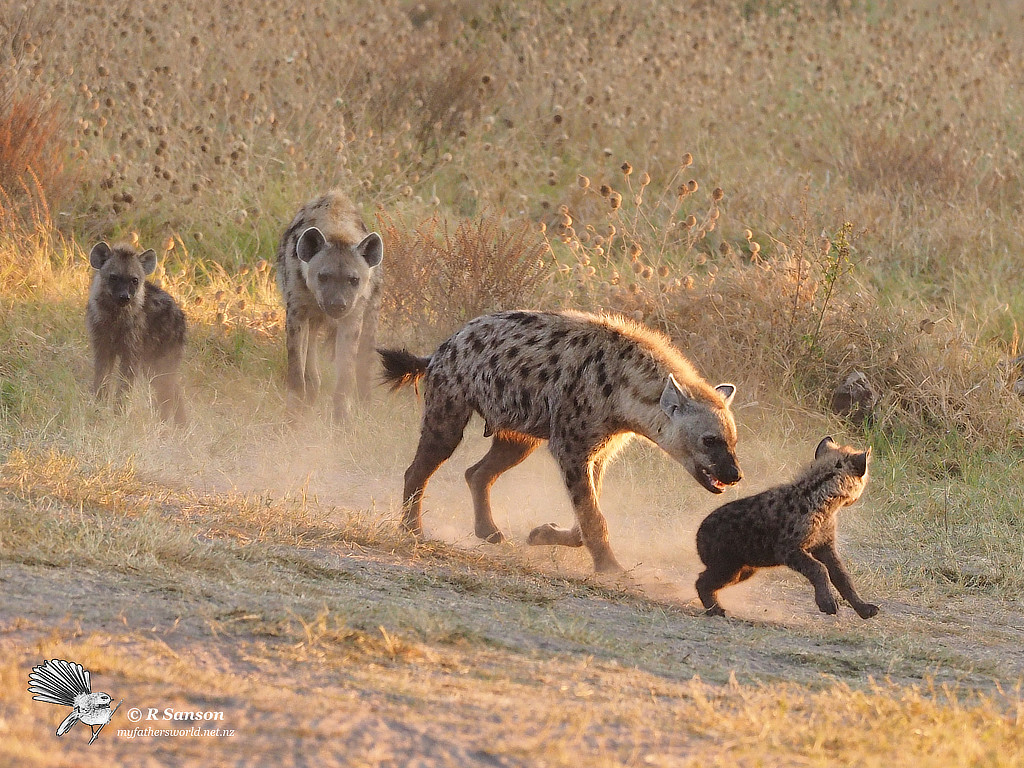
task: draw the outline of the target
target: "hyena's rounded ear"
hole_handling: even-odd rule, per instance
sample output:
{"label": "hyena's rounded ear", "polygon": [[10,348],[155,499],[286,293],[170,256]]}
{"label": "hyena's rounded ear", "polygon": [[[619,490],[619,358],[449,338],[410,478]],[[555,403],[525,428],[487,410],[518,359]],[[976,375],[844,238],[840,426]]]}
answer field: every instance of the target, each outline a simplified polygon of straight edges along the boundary
{"label": "hyena's rounded ear", "polygon": [[819,459],[823,455],[827,452],[835,449],[838,447],[831,436],[826,436],[821,440],[816,448],[814,456],[815,460]]}
{"label": "hyena's rounded ear", "polygon": [[376,233],[370,233],[356,246],[356,252],[365,260],[369,267],[375,267],[381,263],[383,256],[383,244],[380,235]]}
{"label": "hyena's rounded ear", "polygon": [[302,232],[296,243],[296,254],[301,261],[308,263],[326,243],[326,239],[323,233],[316,226],[311,226]]}
{"label": "hyena's rounded ear", "polygon": [[670,374],[667,380],[660,399],[660,405],[663,411],[671,418],[678,410],[682,408],[689,398],[681,388],[672,374]]}
{"label": "hyena's rounded ear", "polygon": [[139,255],[139,260],[145,275],[150,275],[155,271],[157,263],[157,257],[156,252],[152,249],[148,249]]}
{"label": "hyena's rounded ear", "polygon": [[730,407],[736,392],[736,386],[730,383],[724,383],[715,387],[716,391],[724,398],[726,407]]}
{"label": "hyena's rounded ear", "polygon": [[867,472],[867,469],[871,454],[871,448],[868,448],[866,451],[859,453],[853,455],[850,460],[854,473],[859,477],[864,477]]}
{"label": "hyena's rounded ear", "polygon": [[101,241],[93,246],[89,254],[89,261],[91,266],[99,271],[110,257],[112,252],[110,247],[105,241]]}

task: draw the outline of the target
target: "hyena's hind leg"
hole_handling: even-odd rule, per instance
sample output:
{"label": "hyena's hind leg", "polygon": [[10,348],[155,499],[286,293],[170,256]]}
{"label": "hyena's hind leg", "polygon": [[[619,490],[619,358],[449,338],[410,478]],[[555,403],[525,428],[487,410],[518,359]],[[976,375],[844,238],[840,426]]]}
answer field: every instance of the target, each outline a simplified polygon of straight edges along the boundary
{"label": "hyena's hind leg", "polygon": [[754,567],[729,563],[727,564],[716,564],[709,566],[698,577],[696,584],[697,592],[707,615],[716,616],[726,616],[717,599],[717,592],[723,588],[747,580],[758,570]]}
{"label": "hyena's hind leg", "polygon": [[449,458],[461,441],[464,430],[472,414],[472,406],[460,399],[454,399],[446,395],[438,395],[429,390],[424,393],[424,414],[420,439],[414,459],[406,471],[404,484],[402,528],[418,536],[422,534],[422,499],[428,480],[440,465]]}
{"label": "hyena's hind leg", "polygon": [[500,432],[495,434],[490,450],[481,460],[466,471],[465,476],[471,491],[474,506],[475,520],[475,535],[489,543],[500,543],[504,541],[504,536],[494,523],[490,501],[490,488],[501,474],[522,462],[537,448],[541,441],[530,436],[509,432]]}

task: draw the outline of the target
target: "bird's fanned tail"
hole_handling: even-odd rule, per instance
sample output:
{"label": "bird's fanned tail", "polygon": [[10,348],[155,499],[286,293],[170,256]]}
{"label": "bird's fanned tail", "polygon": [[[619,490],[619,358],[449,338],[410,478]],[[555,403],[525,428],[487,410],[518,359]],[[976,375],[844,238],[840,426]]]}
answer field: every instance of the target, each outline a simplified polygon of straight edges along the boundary
{"label": "bird's fanned tail", "polygon": [[34,693],[33,700],[74,707],[74,700],[77,695],[91,693],[90,673],[80,664],[60,659],[53,659],[33,668],[29,678],[30,686],[27,691]]}

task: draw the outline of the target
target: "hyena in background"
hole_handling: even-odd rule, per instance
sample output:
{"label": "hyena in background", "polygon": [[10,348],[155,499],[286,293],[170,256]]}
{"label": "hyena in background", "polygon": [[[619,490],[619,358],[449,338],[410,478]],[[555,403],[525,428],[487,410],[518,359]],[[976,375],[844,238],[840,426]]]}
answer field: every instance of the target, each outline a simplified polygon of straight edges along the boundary
{"label": "hyena in background", "polygon": [[344,416],[350,408],[353,389],[364,399],[370,393],[372,361],[381,297],[383,244],[379,235],[368,231],[351,201],[339,191],[333,190],[301,207],[281,239],[277,257],[277,280],[286,308],[288,410],[294,411],[300,403],[313,404],[319,391],[321,380],[317,358],[318,331],[325,327],[328,342],[332,343],[337,376],[333,401],[336,416]]}
{"label": "hyena in background", "polygon": [[414,459],[405,474],[403,528],[420,535],[422,495],[430,476],[453,453],[474,410],[485,419],[485,436],[494,435],[491,450],[465,473],[474,503],[476,536],[492,543],[504,540],[493,520],[489,494],[496,477],[523,461],[544,439],[558,464],[571,498],[577,523],[570,530],[546,523],[529,534],[529,544],[586,545],[598,571],[622,570],[610,549],[606,522],[597,504],[604,473],[610,458],[634,435],[645,436],[681,463],[704,488],[716,494],[742,479],[735,455],[736,430],[730,406],[736,388],[729,384],[711,387],[665,337],[623,318],[570,312],[556,313],[513,311],[476,318],[439,346],[432,356],[423,359],[404,351],[380,350],[387,379],[394,389],[423,377],[424,411],[420,441]]}
{"label": "hyena in background", "polygon": [[109,378],[118,359],[120,376],[116,392],[119,401],[139,373],[151,379],[162,418],[181,424],[185,422],[186,410],[179,380],[179,370],[185,348],[186,320],[181,309],[167,292],[144,279],[155,270],[157,257],[152,249],[141,252],[128,245],[109,246],[105,241],[92,247],[89,258],[91,266],[96,270],[91,286],[86,318],[95,363],[94,390],[99,397],[105,396]]}
{"label": "hyena in background", "polygon": [[817,606],[824,613],[835,614],[839,608],[829,585],[829,580],[862,618],[870,618],[878,613],[878,607],[860,599],[839,557],[836,545],[836,517],[838,510],[857,501],[867,484],[870,449],[862,452],[835,443],[827,436],[817,446],[814,462],[790,484],[775,487],[753,496],[732,501],[711,513],[697,531],[697,550],[707,569],[697,578],[697,591],[708,615],[725,615],[717,600],[717,590],[749,578],[760,568],[785,565],[804,575],[814,587]]}

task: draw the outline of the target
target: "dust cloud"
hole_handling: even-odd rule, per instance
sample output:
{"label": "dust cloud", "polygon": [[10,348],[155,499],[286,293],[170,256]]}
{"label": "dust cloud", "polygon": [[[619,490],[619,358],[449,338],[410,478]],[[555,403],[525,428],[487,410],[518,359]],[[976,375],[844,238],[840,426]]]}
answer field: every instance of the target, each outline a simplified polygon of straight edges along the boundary
{"label": "dust cloud", "polygon": [[[272,498],[306,498],[340,510],[363,512],[398,525],[404,472],[417,448],[421,404],[411,392],[380,396],[346,425],[331,426],[326,405],[318,406],[300,425],[284,426],[281,396],[265,393],[246,409],[195,405],[193,422],[186,431],[157,430],[135,461],[146,476],[175,487],[186,486],[200,493],[237,493]],[[693,581],[703,568],[695,549],[695,532],[702,519],[719,505],[789,479],[811,456],[816,440],[793,437],[797,433],[815,434],[804,413],[766,425],[757,407],[740,408],[737,413],[740,435],[738,454],[746,479],[721,495],[708,494],[682,468],[654,445],[636,438],[609,466],[601,499],[614,553],[629,572],[630,585],[658,601],[699,608]],[[545,571],[583,578],[593,573],[587,551],[525,545],[529,530],[545,522],[571,527],[574,514],[554,460],[543,447],[497,480],[491,492],[495,521],[521,555]],[[425,536],[468,548],[489,548],[473,536],[473,510],[463,472],[489,449],[482,422],[474,416],[457,451],[433,476],[424,497]],[[731,615],[782,622],[813,603],[796,576],[780,568],[723,591],[723,604]]]}

